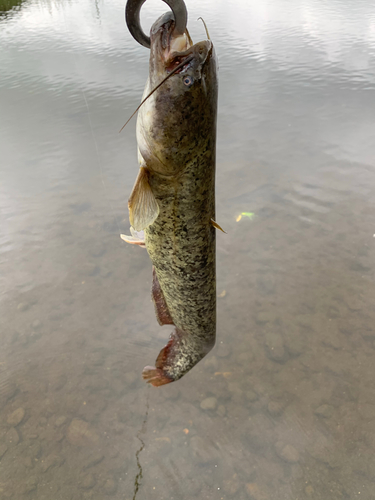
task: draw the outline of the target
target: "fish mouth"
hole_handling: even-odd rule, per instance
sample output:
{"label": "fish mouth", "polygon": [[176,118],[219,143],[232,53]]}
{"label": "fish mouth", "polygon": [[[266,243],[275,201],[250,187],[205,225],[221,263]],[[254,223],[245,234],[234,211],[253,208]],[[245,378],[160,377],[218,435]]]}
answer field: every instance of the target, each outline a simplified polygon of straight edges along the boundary
{"label": "fish mouth", "polygon": [[[168,12],[161,16],[153,25],[150,32],[152,57],[154,61],[158,61],[159,71],[169,73],[173,71],[177,73],[183,72],[190,66],[193,59],[203,62],[207,55],[212,44],[209,40],[201,41],[194,44],[189,34],[187,29],[181,34],[176,31],[174,18],[172,13]],[[179,64],[180,68],[176,71],[174,71]],[[186,60],[186,65],[182,64]]]}
{"label": "fish mouth", "polygon": [[[151,57],[150,61],[154,61],[153,65],[150,64],[157,73],[180,73],[188,69],[183,63],[184,59],[191,64],[193,57],[199,63],[204,62],[212,44],[209,40],[194,45],[187,29],[187,12],[184,0],[163,0],[172,10],[159,17],[159,19],[151,26],[150,37],[145,34],[140,23],[140,12],[142,7],[146,0],[128,0],[126,6],[125,13],[126,23],[130,32],[137,42],[146,47],[151,49]],[[206,44],[205,50],[206,54],[203,54],[202,44]],[[199,50],[194,50],[196,45],[200,45]],[[178,65],[182,65],[177,69]]]}
{"label": "fish mouth", "polygon": [[[165,71],[170,74],[173,70],[176,73],[180,73],[186,71],[190,64],[193,58],[192,52],[185,54],[176,54],[174,53],[165,60]],[[177,70],[177,66],[180,66]],[[187,64],[182,64],[185,62]]]}
{"label": "fish mouth", "polygon": [[183,61],[184,57],[188,57],[187,50],[192,47],[192,42],[187,32],[186,27],[183,33],[176,32],[174,16],[171,12],[167,12],[158,19],[153,25],[150,32],[151,46],[151,50],[157,53],[158,59],[163,61],[167,68],[173,62],[173,66],[171,69]]}

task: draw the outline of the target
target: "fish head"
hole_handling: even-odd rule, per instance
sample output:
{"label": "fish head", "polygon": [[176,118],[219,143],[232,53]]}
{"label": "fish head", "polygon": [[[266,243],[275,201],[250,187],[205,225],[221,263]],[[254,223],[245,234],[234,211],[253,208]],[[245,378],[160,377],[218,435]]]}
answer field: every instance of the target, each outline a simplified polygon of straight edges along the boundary
{"label": "fish head", "polygon": [[137,124],[137,137],[140,154],[151,170],[166,175],[174,175],[186,167],[199,154],[214,154],[215,146],[217,99],[216,59],[213,44],[209,39],[193,44],[187,31],[181,35],[174,32],[174,20],[172,12],[160,17],[152,26],[150,36],[151,46],[149,78],[146,87],[144,97],[156,89],[140,108]]}

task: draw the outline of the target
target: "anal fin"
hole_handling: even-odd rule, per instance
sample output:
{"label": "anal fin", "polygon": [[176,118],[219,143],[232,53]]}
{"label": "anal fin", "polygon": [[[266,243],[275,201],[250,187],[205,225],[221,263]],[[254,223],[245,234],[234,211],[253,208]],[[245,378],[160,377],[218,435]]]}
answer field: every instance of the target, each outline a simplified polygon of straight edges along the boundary
{"label": "anal fin", "polygon": [[155,312],[157,320],[160,325],[174,325],[173,320],[171,316],[160,285],[156,272],[154,265],[153,268],[153,277],[151,293],[155,308]]}

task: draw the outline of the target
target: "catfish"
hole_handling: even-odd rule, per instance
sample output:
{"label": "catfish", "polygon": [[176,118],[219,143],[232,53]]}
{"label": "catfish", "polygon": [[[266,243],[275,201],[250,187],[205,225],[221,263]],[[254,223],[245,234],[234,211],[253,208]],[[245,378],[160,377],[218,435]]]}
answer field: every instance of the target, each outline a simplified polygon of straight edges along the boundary
{"label": "catfish", "polygon": [[[193,44],[185,25],[178,20],[175,11],[164,14],[152,25],[149,40],[139,27],[139,10],[144,0],[138,3],[138,12],[127,12],[133,21],[132,34],[142,44],[150,47],[149,77],[144,92],[144,99],[139,109],[136,128],[138,149],[139,172],[128,202],[131,236],[120,235],[126,241],[146,248],[153,265],[152,298],[159,325],[175,325],[167,344],[160,352],[154,366],[145,366],[142,377],[154,386],[160,386],[180,379],[200,361],[214,346],[216,333],[216,295],[215,228],[221,229],[215,222],[215,171],[218,82],[217,77],[217,62],[213,45],[210,39]],[[130,2],[134,10],[135,0]]]}

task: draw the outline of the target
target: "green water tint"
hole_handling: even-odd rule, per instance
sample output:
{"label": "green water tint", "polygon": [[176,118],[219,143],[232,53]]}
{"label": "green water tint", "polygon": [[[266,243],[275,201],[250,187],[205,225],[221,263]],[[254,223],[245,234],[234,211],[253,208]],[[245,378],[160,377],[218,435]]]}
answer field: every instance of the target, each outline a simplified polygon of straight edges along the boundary
{"label": "green water tint", "polygon": [[236,221],[237,222],[238,222],[244,217],[246,217],[250,219],[251,220],[255,217],[255,213],[249,212],[242,212],[241,214],[237,216]]}
{"label": "green water tint", "polygon": [[22,0],[0,0],[0,13],[3,13],[9,11],[15,7],[19,6],[23,3]]}

